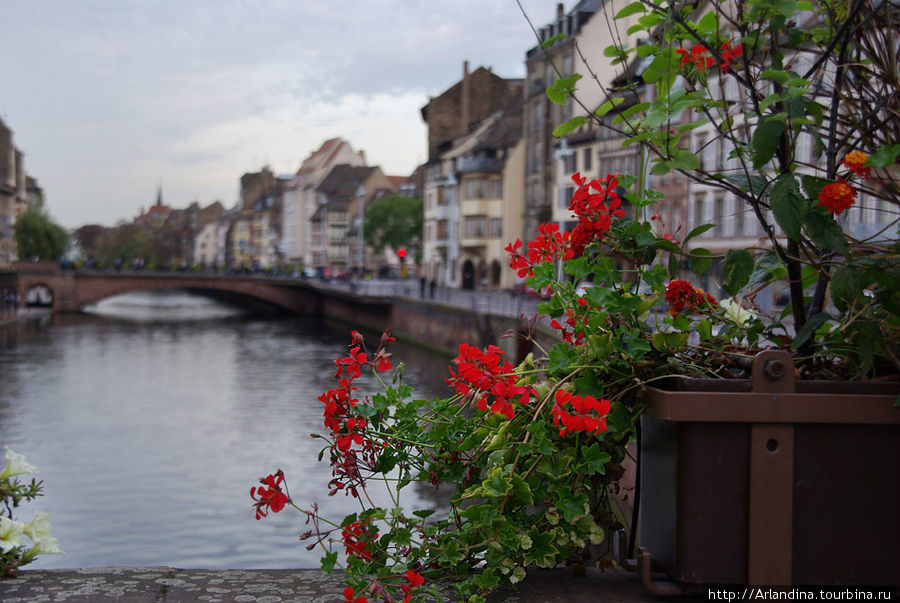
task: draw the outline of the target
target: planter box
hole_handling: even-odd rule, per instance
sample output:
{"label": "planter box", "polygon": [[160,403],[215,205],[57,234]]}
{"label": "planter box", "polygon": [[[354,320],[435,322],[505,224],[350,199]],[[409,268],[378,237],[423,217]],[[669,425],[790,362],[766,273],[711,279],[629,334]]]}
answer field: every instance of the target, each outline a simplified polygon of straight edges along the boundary
{"label": "planter box", "polygon": [[738,584],[763,585],[877,585],[900,584],[900,409],[894,406],[900,383],[795,382],[791,357],[783,351],[764,351],[755,358],[751,380],[703,380],[676,378],[662,387],[650,388],[641,425],[641,469],[640,532],[642,573],[649,577],[649,560],[687,590],[692,586]]}

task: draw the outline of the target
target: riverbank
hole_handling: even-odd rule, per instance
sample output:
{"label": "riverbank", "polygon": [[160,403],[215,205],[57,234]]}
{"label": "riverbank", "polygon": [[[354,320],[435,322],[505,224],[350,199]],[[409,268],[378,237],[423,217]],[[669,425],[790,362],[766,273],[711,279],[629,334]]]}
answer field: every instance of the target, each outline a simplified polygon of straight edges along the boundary
{"label": "riverbank", "polygon": [[52,310],[48,308],[22,308],[13,313],[9,313],[0,315],[0,328],[16,324],[23,321],[44,316],[48,316],[52,314]]}
{"label": "riverbank", "polygon": [[[189,602],[230,603],[333,602],[341,600],[344,584],[340,573],[329,574],[316,570],[186,570],[164,567],[113,567],[63,570],[22,570],[16,579],[0,580],[0,599],[6,603],[28,603],[44,601],[119,601],[130,603],[147,602]],[[572,576],[566,569],[534,571],[527,576],[517,591],[497,593],[489,601],[564,603],[655,601],[660,600],[643,589],[635,575],[620,571],[602,571],[591,569],[583,576]],[[448,601],[453,601],[452,590],[443,589]]]}

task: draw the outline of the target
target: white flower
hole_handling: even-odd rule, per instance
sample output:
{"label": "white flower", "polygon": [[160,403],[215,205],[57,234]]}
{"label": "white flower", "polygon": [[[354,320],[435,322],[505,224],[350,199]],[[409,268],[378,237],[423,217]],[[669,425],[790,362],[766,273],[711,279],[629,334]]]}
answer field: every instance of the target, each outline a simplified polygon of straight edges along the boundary
{"label": "white flower", "polygon": [[757,314],[750,310],[743,308],[739,302],[727,298],[719,302],[724,311],[726,318],[739,326],[744,327],[748,323],[758,318]]}
{"label": "white flower", "polygon": [[50,537],[50,532],[49,513],[39,511],[35,511],[33,520],[24,526],[24,534],[30,538],[34,542]]}
{"label": "white flower", "polygon": [[13,451],[7,446],[6,448],[6,456],[7,462],[2,472],[0,472],[0,480],[14,476],[27,473],[37,473],[37,468],[27,462],[24,456]]}
{"label": "white flower", "polygon": [[65,553],[59,548],[58,539],[49,536],[45,538],[35,542],[35,546],[33,548],[34,554],[57,554],[65,556]]}
{"label": "white flower", "polygon": [[22,545],[22,538],[25,524],[19,521],[10,519],[4,516],[0,516],[0,552],[6,553]]}

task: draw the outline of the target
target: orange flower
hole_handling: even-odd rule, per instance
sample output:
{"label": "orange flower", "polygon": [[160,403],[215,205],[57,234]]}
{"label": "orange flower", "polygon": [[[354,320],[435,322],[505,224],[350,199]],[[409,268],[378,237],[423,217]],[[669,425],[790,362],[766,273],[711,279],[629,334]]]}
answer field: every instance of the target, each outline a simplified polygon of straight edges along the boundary
{"label": "orange flower", "polygon": [[853,205],[857,192],[844,181],[840,179],[835,182],[827,185],[819,192],[819,205],[825,207],[837,215],[848,209]]}
{"label": "orange flower", "polygon": [[840,163],[851,170],[854,173],[859,176],[863,176],[868,180],[870,177],[871,168],[864,166],[869,157],[866,153],[859,151],[853,151],[846,154]]}

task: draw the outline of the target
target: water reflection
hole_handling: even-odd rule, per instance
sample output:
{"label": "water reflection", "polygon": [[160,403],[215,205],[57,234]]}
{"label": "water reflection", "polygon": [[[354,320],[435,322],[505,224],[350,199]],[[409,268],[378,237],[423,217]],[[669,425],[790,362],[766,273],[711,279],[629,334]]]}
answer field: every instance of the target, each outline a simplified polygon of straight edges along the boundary
{"label": "water reflection", "polygon": [[[322,431],[320,393],[333,385],[334,358],[346,352],[350,327],[332,328],[320,321],[295,318],[257,320],[251,317],[210,315],[204,320],[171,320],[184,307],[188,313],[212,302],[177,301],[167,306],[165,321],[111,319],[102,314],[57,317],[0,329],[0,442],[23,454],[41,469],[39,478],[45,480],[45,495],[30,507],[51,512],[54,533],[68,557],[41,557],[34,567],[80,567],[118,565],[171,565],[181,567],[236,568],[318,567],[319,551],[308,552],[296,537],[305,530],[302,515],[287,512],[254,522],[249,491],[256,478],[281,467],[287,475],[293,498],[302,505],[315,501],[337,519],[359,509],[357,502],[342,495],[327,498],[328,464],[314,462],[322,443],[308,434]],[[398,346],[394,358],[409,365],[405,378],[422,398],[447,394],[442,379],[449,359]],[[409,507],[430,505],[436,498],[426,486],[405,501]],[[134,304],[143,316],[152,311]],[[27,521],[32,508],[20,512]]]}

